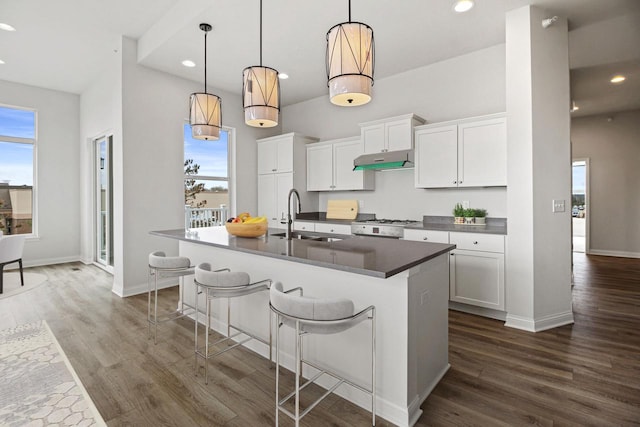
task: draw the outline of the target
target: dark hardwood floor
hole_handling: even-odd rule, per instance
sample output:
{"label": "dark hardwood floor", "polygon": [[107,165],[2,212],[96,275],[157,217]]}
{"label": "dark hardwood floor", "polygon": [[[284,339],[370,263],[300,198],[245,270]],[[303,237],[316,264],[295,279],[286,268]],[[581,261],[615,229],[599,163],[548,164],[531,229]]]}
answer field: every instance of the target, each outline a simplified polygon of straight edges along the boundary
{"label": "dark hardwood floor", "polygon": [[[535,334],[503,327],[502,322],[450,311],[450,370],[422,406],[424,412],[417,425],[476,425],[480,426],[557,425],[640,425],[640,260],[591,256],[576,254],[573,296],[575,324]],[[111,277],[96,267],[74,263],[29,269],[49,275],[50,282],[34,290],[0,300],[0,330],[41,319],[47,321],[105,420],[111,426],[257,426],[274,424],[273,371],[266,360],[245,349],[229,352],[211,363],[209,384],[205,385],[202,376],[194,377],[193,321],[183,320],[162,326],[157,346],[147,339],[146,295],[122,299],[111,293]],[[370,426],[370,418],[367,412],[335,396],[331,396],[303,420],[304,426]],[[176,299],[176,289],[161,292],[166,300]],[[292,422],[283,416],[281,426],[292,426]],[[282,380],[288,388],[293,380],[290,375]],[[390,425],[379,419],[378,426]]]}

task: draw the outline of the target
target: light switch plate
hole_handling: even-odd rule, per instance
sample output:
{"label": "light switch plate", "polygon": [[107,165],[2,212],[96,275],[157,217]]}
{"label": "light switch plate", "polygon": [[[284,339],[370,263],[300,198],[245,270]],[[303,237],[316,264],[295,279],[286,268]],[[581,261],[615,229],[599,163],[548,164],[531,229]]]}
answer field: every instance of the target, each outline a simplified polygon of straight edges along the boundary
{"label": "light switch plate", "polygon": [[553,200],[552,211],[552,212],[556,213],[565,212],[565,200]]}

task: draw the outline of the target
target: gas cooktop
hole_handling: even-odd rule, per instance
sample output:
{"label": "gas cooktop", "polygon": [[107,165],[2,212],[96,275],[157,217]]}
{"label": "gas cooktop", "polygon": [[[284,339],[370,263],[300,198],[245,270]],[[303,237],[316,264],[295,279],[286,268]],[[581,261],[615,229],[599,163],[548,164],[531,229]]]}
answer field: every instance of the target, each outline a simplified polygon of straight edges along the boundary
{"label": "gas cooktop", "polygon": [[352,234],[360,235],[375,236],[394,238],[399,238],[403,237],[403,228],[408,225],[418,223],[421,221],[409,220],[379,219],[373,219],[375,220],[356,221],[352,223],[351,228]]}

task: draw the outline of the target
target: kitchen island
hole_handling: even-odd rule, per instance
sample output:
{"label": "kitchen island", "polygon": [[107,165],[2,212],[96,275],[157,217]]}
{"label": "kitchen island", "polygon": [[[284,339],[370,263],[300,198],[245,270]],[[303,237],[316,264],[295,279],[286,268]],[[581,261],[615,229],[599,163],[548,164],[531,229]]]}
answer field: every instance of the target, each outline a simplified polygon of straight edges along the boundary
{"label": "kitchen island", "polygon": [[[370,305],[376,305],[377,414],[400,426],[412,426],[421,414],[421,404],[448,369],[448,292],[449,286],[448,253],[455,245],[404,241],[372,237],[346,236],[340,240],[297,239],[289,240],[272,235],[282,230],[271,230],[262,238],[240,238],[229,235],[223,226],[193,230],[192,234],[181,230],[153,231],[152,235],[178,239],[180,255],[189,257],[194,265],[204,262],[210,262],[214,269],[227,267],[232,270],[249,272],[252,282],[267,278],[282,282],[286,290],[301,285],[306,295],[316,297],[342,297],[352,299],[357,310]],[[359,383],[370,384],[370,323],[364,322],[343,333],[329,336],[313,335],[306,338],[304,350],[307,358],[318,362]],[[232,301],[233,308],[231,322],[265,338],[269,335],[268,292],[263,292]],[[281,338],[283,342],[280,362],[290,370],[294,364],[293,353],[294,335],[290,328],[282,327]],[[370,402],[366,395],[347,386],[336,389],[337,394],[369,410]],[[212,323],[216,330],[226,333],[226,301],[216,301]],[[192,278],[183,281],[185,299],[193,304],[195,295]],[[268,358],[268,347],[253,340],[248,347]],[[306,378],[313,373],[305,371]],[[328,387],[329,381],[320,384]]]}

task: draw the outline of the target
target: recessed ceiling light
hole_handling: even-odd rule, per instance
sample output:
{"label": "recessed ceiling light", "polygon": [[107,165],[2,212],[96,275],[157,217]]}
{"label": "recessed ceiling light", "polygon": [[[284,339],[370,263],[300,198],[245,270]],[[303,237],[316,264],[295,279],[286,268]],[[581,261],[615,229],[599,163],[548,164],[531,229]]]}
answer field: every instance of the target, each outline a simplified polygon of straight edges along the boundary
{"label": "recessed ceiling light", "polygon": [[10,31],[16,31],[16,29],[12,26],[8,24],[4,23],[0,23],[0,28],[1,30]]}
{"label": "recessed ceiling light", "polygon": [[624,82],[626,79],[626,77],[622,75],[616,75],[611,78],[610,82],[616,84]]}
{"label": "recessed ceiling light", "polygon": [[453,8],[455,12],[461,13],[466,12],[473,8],[474,6],[474,1],[472,0],[457,0],[454,5]]}
{"label": "recessed ceiling light", "polygon": [[289,77],[289,75],[285,73],[279,73],[278,75],[279,79],[288,79]]}
{"label": "recessed ceiling light", "polygon": [[195,62],[194,62],[190,60],[184,60],[183,62],[182,60],[182,65],[186,67],[194,67],[196,66]]}

